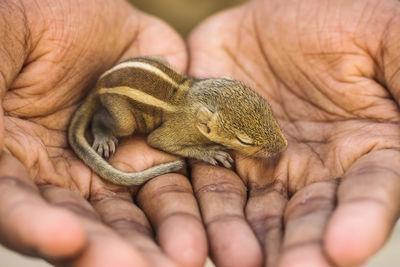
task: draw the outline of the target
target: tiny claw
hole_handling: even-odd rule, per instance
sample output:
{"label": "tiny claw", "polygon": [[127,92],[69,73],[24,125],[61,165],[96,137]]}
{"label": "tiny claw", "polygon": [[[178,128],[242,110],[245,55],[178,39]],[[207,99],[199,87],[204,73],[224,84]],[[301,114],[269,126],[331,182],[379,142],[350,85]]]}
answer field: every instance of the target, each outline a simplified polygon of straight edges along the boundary
{"label": "tiny claw", "polygon": [[118,147],[119,141],[116,137],[112,137],[112,141],[114,142],[116,148],[117,145]]}
{"label": "tiny claw", "polygon": [[111,155],[113,155],[115,152],[116,147],[115,142],[114,140],[109,140],[108,142],[108,146],[110,154]]}
{"label": "tiny claw", "polygon": [[218,161],[211,157],[209,157],[204,160],[205,161],[214,166],[217,166],[218,165]]}
{"label": "tiny claw", "polygon": [[224,167],[229,169],[232,168],[232,164],[228,161],[226,160],[222,160],[220,161],[221,163]]}
{"label": "tiny claw", "polygon": [[92,146],[93,149],[97,151],[99,147],[99,143],[95,141]]}
{"label": "tiny claw", "polygon": [[97,152],[102,158],[103,154],[103,147],[101,146],[99,146],[97,150]]}
{"label": "tiny claw", "polygon": [[229,154],[225,152],[220,152],[219,154],[214,157],[226,168],[231,168],[232,166],[233,160]]}
{"label": "tiny claw", "polygon": [[104,146],[103,150],[104,158],[108,159],[110,155],[109,153],[109,149],[108,146]]}
{"label": "tiny claw", "polygon": [[94,139],[94,141],[92,147],[100,156],[105,158],[108,159],[115,152],[116,146],[115,146],[118,142],[117,138],[114,137],[114,136],[102,134],[97,134]]}

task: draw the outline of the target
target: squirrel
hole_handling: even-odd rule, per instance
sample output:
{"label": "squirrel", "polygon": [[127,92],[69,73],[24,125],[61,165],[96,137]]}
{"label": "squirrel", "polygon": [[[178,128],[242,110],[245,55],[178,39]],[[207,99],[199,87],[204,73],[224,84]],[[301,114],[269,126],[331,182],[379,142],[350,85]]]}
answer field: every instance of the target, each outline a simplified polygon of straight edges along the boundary
{"label": "squirrel", "polygon": [[[228,78],[197,79],[188,77],[173,69],[164,58],[157,56],[147,56],[128,59],[116,65],[101,75],[93,89],[73,115],[68,131],[68,141],[75,153],[95,172],[104,179],[115,184],[124,185],[140,185],[157,176],[182,169],[185,165],[185,160],[179,160],[155,166],[140,172],[126,173],[114,168],[104,159],[112,155],[115,151],[119,138],[137,133],[148,134],[147,141],[150,146],[160,150],[184,157],[198,159],[214,165],[221,164],[229,169],[234,161],[226,150],[234,150],[247,156],[262,157],[269,157],[284,151],[287,146],[287,141],[276,120],[270,107],[264,99],[241,82]],[[85,132],[90,126],[93,139],[92,147],[86,139]]]}

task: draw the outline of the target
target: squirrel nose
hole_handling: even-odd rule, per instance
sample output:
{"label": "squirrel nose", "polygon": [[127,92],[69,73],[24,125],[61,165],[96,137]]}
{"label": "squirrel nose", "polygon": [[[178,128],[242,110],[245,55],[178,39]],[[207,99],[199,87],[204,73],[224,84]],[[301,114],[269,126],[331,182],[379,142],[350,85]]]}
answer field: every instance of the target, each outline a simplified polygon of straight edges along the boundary
{"label": "squirrel nose", "polygon": [[270,149],[268,149],[269,154],[273,155],[276,154],[283,152],[287,148],[288,144],[288,142],[286,138],[281,131],[275,138],[272,142]]}
{"label": "squirrel nose", "polygon": [[283,134],[280,137],[275,139],[271,144],[267,146],[263,149],[258,151],[254,156],[264,158],[269,158],[278,155],[286,150],[286,149],[288,145],[287,139],[285,138]]}

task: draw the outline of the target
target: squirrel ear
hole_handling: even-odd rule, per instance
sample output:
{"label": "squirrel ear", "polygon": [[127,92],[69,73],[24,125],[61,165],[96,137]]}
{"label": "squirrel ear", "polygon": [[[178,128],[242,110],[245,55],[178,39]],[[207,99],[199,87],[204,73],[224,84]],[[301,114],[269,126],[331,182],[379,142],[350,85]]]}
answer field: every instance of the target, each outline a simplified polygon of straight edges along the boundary
{"label": "squirrel ear", "polygon": [[197,125],[197,127],[200,131],[202,133],[205,135],[209,134],[211,130],[210,125],[209,125],[214,115],[214,113],[206,107],[201,107],[198,111],[196,115],[197,121],[196,127]]}

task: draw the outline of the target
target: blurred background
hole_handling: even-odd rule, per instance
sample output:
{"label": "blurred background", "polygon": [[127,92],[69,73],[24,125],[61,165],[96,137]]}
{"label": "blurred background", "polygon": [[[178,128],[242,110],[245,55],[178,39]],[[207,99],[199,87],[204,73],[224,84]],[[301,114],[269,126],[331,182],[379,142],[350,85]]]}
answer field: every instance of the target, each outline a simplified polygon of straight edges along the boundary
{"label": "blurred background", "polygon": [[[129,0],[133,5],[146,12],[162,19],[168,23],[180,33],[185,38],[196,25],[205,18],[220,10],[247,2],[243,0],[166,0]],[[398,223],[390,240],[380,252],[364,265],[364,267],[400,267],[400,254],[398,253],[400,246],[400,226]],[[0,267],[49,267],[50,265],[39,259],[28,258],[4,248],[0,244]],[[213,266],[211,262],[207,262],[206,267]]]}
{"label": "blurred background", "polygon": [[218,11],[230,7],[246,2],[248,0],[129,0],[134,6],[150,14],[152,14],[166,21],[184,37],[186,37],[191,30],[196,25],[205,18]]}

